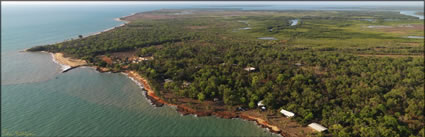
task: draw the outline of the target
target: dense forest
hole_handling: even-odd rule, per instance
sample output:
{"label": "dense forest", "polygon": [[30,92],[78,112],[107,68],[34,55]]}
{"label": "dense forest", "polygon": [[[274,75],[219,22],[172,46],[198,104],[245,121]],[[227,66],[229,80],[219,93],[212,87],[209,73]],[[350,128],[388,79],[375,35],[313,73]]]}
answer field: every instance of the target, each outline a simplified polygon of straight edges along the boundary
{"label": "dense forest", "polygon": [[[329,128],[329,133],[317,135],[330,136],[380,136],[419,137],[425,135],[424,120],[424,43],[423,39],[412,39],[405,36],[424,36],[424,22],[414,17],[401,15],[396,12],[324,11],[204,11],[190,10],[191,14],[181,15],[172,10],[159,12],[139,13],[140,19],[131,18],[129,24],[98,35],[84,37],[55,44],[35,47],[29,50],[44,50],[52,52],[63,52],[67,55],[86,60],[94,65],[115,68],[126,66],[131,70],[135,70],[149,79],[157,94],[170,93],[203,101],[218,98],[228,105],[255,109],[261,99],[269,109],[277,111],[282,108],[298,114],[293,119],[303,125],[313,122],[319,123]],[[104,55],[114,58],[112,53],[129,51],[137,57],[152,57],[155,59],[132,63],[125,58],[120,62],[106,63],[99,57]],[[273,37],[278,40],[262,40],[257,37]],[[254,71],[246,71],[246,67],[254,67]],[[295,19],[299,20],[295,26],[290,21]],[[142,14],[156,15],[156,18],[148,16]],[[249,26],[253,29],[239,29]],[[164,82],[167,78],[172,82]]]}

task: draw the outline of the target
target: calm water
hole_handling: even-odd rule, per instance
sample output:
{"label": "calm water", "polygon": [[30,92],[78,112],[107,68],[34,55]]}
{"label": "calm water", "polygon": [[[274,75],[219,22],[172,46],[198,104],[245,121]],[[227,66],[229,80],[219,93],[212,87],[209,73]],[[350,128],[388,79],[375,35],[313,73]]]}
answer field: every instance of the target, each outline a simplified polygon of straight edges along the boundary
{"label": "calm water", "polygon": [[411,16],[418,17],[418,18],[423,20],[424,19],[424,15],[419,15],[415,13],[418,12],[424,12],[422,11],[400,11],[400,14]]}
{"label": "calm water", "polygon": [[[157,108],[150,105],[143,95],[143,91],[127,77],[121,74],[99,73],[90,68],[80,68],[64,73],[60,73],[60,66],[53,62],[50,55],[45,53],[25,53],[20,51],[33,46],[58,42],[76,37],[81,34],[88,35],[122,24],[112,19],[138,12],[166,8],[196,8],[201,7],[217,8],[221,5],[209,6],[205,3],[189,4],[118,4],[108,4],[58,5],[26,4],[16,5],[2,3],[1,12],[2,23],[1,30],[2,37],[1,46],[1,115],[2,135],[14,135],[15,131],[41,136],[150,136],[154,135],[165,136],[249,136],[276,136],[259,127],[253,122],[244,121],[239,119],[221,119],[213,117],[204,117],[182,116],[170,107]],[[269,6],[265,5],[253,6],[232,6],[223,8],[265,9],[297,9],[297,6],[284,4]],[[298,5],[299,9],[312,9],[310,5]],[[327,5],[317,7],[322,8]]]}
{"label": "calm water", "polygon": [[424,39],[424,36],[407,36],[407,38],[420,39]]}
{"label": "calm water", "polygon": [[68,135],[77,136],[150,136],[154,135],[169,136],[173,135],[180,136],[246,136],[250,135],[259,136],[275,136],[252,122],[245,121],[238,119],[221,119],[213,117],[204,117],[182,116],[170,107],[157,108],[150,105],[143,95],[143,91],[127,77],[121,74],[99,73],[90,68],[79,68],[63,74],[60,73],[60,66],[53,62],[50,55],[45,53],[26,53],[18,51],[37,45],[59,42],[67,39],[76,38],[79,34],[88,35],[122,24],[112,19],[136,12],[165,8],[181,8],[188,5],[126,5],[116,6],[106,5],[100,6],[86,5],[81,7],[73,6],[43,6],[7,5],[2,4],[2,71],[1,100],[2,106],[1,113],[2,135],[15,135],[15,131],[42,136],[64,136]]}
{"label": "calm water", "polygon": [[295,20],[290,20],[290,24],[291,22],[290,26],[294,26],[298,24],[298,19],[293,19]]}
{"label": "calm water", "polygon": [[256,39],[267,40],[278,40],[276,38],[272,37],[260,37]]}

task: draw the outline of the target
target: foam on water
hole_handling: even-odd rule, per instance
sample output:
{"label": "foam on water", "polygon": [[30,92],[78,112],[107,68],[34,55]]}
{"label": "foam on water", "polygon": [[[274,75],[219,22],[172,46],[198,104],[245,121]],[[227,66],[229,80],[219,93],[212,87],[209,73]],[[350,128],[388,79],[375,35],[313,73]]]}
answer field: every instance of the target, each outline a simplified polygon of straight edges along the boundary
{"label": "foam on water", "polygon": [[60,66],[61,66],[61,70],[64,71],[71,68],[71,66],[59,63],[55,58],[53,53],[48,53],[51,55],[52,59],[52,61]]}

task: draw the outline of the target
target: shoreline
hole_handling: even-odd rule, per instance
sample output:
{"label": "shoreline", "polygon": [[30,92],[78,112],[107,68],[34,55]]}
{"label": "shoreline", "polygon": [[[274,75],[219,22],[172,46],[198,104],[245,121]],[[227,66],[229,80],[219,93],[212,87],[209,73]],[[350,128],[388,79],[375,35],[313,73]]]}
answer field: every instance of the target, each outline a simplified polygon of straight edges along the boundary
{"label": "shoreline", "polygon": [[[69,57],[63,57],[63,53],[54,53],[43,51],[41,51],[41,52],[50,54],[52,57],[52,61],[60,66],[61,66],[61,72],[64,73],[73,69],[81,67],[88,68],[92,68],[96,70],[98,72],[104,73],[107,72],[109,73],[113,71],[106,68],[95,66],[89,64],[84,60],[71,58]],[[115,72],[113,72],[113,73],[117,73]]]}
{"label": "shoreline", "polygon": [[120,19],[123,18],[136,14],[134,13],[131,14],[131,15],[119,17],[118,18],[114,18],[114,20],[119,22],[123,22],[123,24],[120,24],[120,25],[105,29],[102,31],[87,35],[88,36],[84,36],[84,38],[86,37],[93,36],[109,31],[110,31],[117,28],[122,27],[130,23],[130,21],[122,20]]}
{"label": "shoreline", "polygon": [[196,117],[211,116],[215,116],[219,118],[231,119],[234,118],[240,118],[244,120],[251,121],[255,121],[257,125],[262,126],[260,127],[265,128],[270,132],[274,134],[278,134],[284,137],[290,137],[290,135],[282,130],[278,127],[274,125],[270,124],[265,120],[261,118],[244,114],[232,112],[225,111],[211,112],[205,111],[207,112],[200,112],[188,107],[181,105],[169,103],[165,101],[156,95],[154,91],[151,88],[148,81],[137,73],[138,72],[132,71],[123,71],[125,72],[121,72],[134,82],[141,88],[145,91],[145,95],[152,105],[159,107],[163,105],[167,105],[172,107],[176,107],[176,111],[183,115],[181,116],[188,115],[193,115]]}
{"label": "shoreline", "polygon": [[[85,60],[63,57],[63,53],[55,53],[44,51],[42,51],[40,52],[52,54],[51,55],[52,57],[52,61],[60,66],[62,72],[66,72],[72,69],[83,66],[87,66],[87,62]],[[85,38],[90,36],[94,36],[100,34],[114,29],[120,27],[124,26],[129,23],[130,23],[130,21],[122,20],[120,19],[123,18],[128,17],[136,14],[137,13],[132,13],[132,14],[125,16],[123,16],[118,18],[114,18],[114,20],[120,22],[125,22],[122,24],[106,29],[102,31],[87,35],[88,36],[82,36]],[[95,66],[91,66],[91,67],[100,72],[107,72],[110,71],[103,68]],[[75,66],[74,61],[78,61],[78,62],[82,61],[86,62],[84,64],[76,65]],[[27,50],[30,48],[26,48],[26,49],[21,50],[18,52],[28,52]],[[65,40],[62,42],[68,41],[70,40]],[[68,62],[72,62],[73,63],[68,63]]]}
{"label": "shoreline", "polygon": [[[277,134],[284,137],[289,137],[291,136],[288,132],[281,130],[278,126],[270,124],[265,119],[247,114],[239,113],[241,112],[221,111],[198,111],[189,107],[188,107],[183,104],[173,104],[165,101],[156,95],[154,90],[151,87],[148,80],[143,77],[135,71],[129,70],[119,71],[125,75],[138,85],[144,92],[144,95],[150,103],[156,107],[160,107],[164,105],[169,105],[167,106],[175,107],[177,112],[181,114],[182,116],[187,115],[194,115],[195,117],[210,116],[216,116],[214,117],[229,119],[238,118],[249,121],[255,121],[255,123],[273,134]],[[50,53],[52,56],[52,61],[61,66],[63,73],[71,69],[83,66],[87,66],[93,68],[97,71],[102,73],[107,72],[112,72],[109,69],[96,66],[89,65],[83,60],[79,59],[75,59],[67,57],[63,57],[63,53],[54,53],[43,51],[41,52]],[[131,16],[137,13],[132,13],[134,14],[113,19],[119,21],[123,21],[125,23],[115,27],[109,28],[97,33],[86,36],[87,37],[97,35],[107,31],[109,31],[119,27],[121,27],[129,23],[129,21],[121,20],[123,18]],[[77,65],[70,63],[74,61],[83,61],[86,63]]]}
{"label": "shoreline", "polygon": [[57,64],[61,66],[62,73],[64,73],[70,70],[81,66],[85,66],[88,65],[86,61],[85,60],[70,58],[72,57],[64,57],[64,54],[62,53],[55,53],[47,52],[43,51],[46,53],[49,53],[52,57],[52,61]]}
{"label": "shoreline", "polygon": [[64,64],[59,63],[55,57],[55,54],[53,53],[48,53],[51,55],[52,59],[52,61],[60,66],[62,71],[66,70],[70,68],[71,68],[71,66]]}

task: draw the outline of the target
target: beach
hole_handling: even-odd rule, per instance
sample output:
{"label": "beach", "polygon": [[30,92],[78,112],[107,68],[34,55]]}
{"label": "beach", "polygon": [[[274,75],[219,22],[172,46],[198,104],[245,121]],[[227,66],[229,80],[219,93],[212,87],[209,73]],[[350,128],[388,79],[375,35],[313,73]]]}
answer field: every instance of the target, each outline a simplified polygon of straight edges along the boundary
{"label": "beach", "polygon": [[53,62],[54,62],[62,67],[61,68],[62,72],[65,72],[77,67],[83,66],[87,65],[87,62],[85,60],[77,59],[69,57],[65,57],[63,53],[50,53],[52,57]]}

